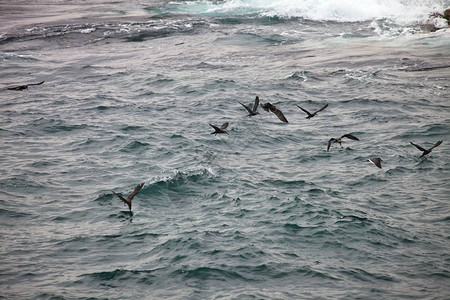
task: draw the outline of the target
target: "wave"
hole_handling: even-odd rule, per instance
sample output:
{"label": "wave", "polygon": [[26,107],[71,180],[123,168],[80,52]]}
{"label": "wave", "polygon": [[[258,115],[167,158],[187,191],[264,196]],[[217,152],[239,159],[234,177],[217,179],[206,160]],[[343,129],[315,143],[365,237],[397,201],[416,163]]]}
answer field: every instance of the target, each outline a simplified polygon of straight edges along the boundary
{"label": "wave", "polygon": [[35,191],[43,189],[45,189],[47,186],[40,183],[36,181],[29,179],[29,176],[24,174],[19,174],[21,175],[10,176],[12,177],[4,178],[0,179],[0,188],[1,188],[7,191],[17,190],[20,191]]}
{"label": "wave", "polygon": [[132,153],[136,151],[143,151],[149,148],[150,144],[143,142],[137,141],[135,140],[126,145],[126,146],[119,151],[127,153]]}
{"label": "wave", "polygon": [[53,25],[50,27],[41,26],[41,25],[31,27],[19,33],[15,32],[10,32],[0,35],[0,44],[3,44],[15,42],[24,42],[43,39],[59,39],[63,36],[70,35],[86,35],[91,43],[96,40],[90,40],[90,38],[93,34],[99,37],[102,37],[103,32],[96,33],[97,29],[95,24],[60,24],[58,25]]}
{"label": "wave", "polygon": [[52,133],[67,132],[86,129],[89,126],[86,124],[72,124],[68,123],[63,120],[59,119],[50,119],[40,118],[32,122],[31,127],[35,130],[40,130],[47,133]]}
{"label": "wave", "polygon": [[[173,175],[169,175],[147,181],[146,184],[139,194],[144,195],[166,195],[170,196],[174,193],[179,196],[194,193],[195,189],[203,186],[204,182],[209,180],[215,176],[215,172],[209,167],[198,166],[187,170],[177,170],[173,171]],[[103,201],[109,201],[112,196],[110,193],[101,195],[93,201],[105,202]]]}
{"label": "wave", "polygon": [[180,275],[184,277],[182,278],[188,279],[192,279],[192,278],[196,279],[205,280],[221,280],[230,279],[247,281],[251,281],[251,279],[246,278],[238,272],[231,270],[226,270],[221,268],[205,267],[199,267],[192,269],[180,269],[176,271],[171,275],[175,275],[173,276]]}
{"label": "wave", "polygon": [[13,219],[24,218],[29,218],[34,217],[34,216],[28,213],[23,212],[19,211],[4,209],[0,208],[0,217],[5,218]]}
{"label": "wave", "polygon": [[[38,40],[47,41],[57,40],[60,47],[76,47],[86,44],[91,44],[117,38],[127,42],[141,42],[145,40],[162,38],[174,35],[183,34],[196,33],[198,28],[207,27],[202,20],[172,20],[168,22],[159,20],[150,20],[146,22],[129,22],[98,20],[97,22],[84,24],[39,24],[31,28],[18,32],[14,31],[0,34],[0,45],[18,42],[22,43],[26,43]],[[0,53],[0,60],[34,60],[38,61],[38,59],[27,55],[19,55],[9,52],[4,53]],[[35,46],[30,44],[30,45],[31,49]]]}
{"label": "wave", "polygon": [[85,277],[89,277],[96,280],[103,281],[108,281],[116,279],[127,279],[131,276],[136,275],[141,275],[147,277],[155,277],[155,276],[151,274],[156,270],[131,270],[121,269],[117,269],[113,271],[106,271],[84,274],[80,276]]}
{"label": "wave", "polygon": [[[173,175],[169,175],[162,177],[145,180],[145,185],[139,194],[141,197],[145,197],[171,199],[190,199],[199,192],[197,191],[204,186],[205,182],[215,177],[215,173],[211,168],[200,166],[186,170],[179,170],[173,171]],[[101,206],[110,206],[115,197],[110,191],[102,191],[92,200]],[[113,190],[121,192],[125,194],[133,189],[136,183],[134,183],[127,186],[114,188]],[[127,211],[127,214],[117,213],[112,214],[108,217],[115,218],[124,218],[128,219],[129,215]],[[163,201],[162,203],[167,203]]]}
{"label": "wave", "polygon": [[[40,60],[39,59],[29,54],[20,54],[12,52],[0,52],[0,61],[7,62],[37,62]],[[0,35],[0,39],[1,41],[1,37]]]}
{"label": "wave", "polygon": [[273,186],[282,187],[282,186],[289,187],[293,187],[300,188],[308,186],[314,186],[314,184],[300,179],[286,180],[275,179],[273,180],[264,180],[263,183],[266,184],[272,184]]}
{"label": "wave", "polygon": [[[192,267],[184,266],[173,271],[170,275],[173,278],[180,278],[187,283],[192,280],[211,281],[226,281],[255,282],[260,281],[264,276],[268,276],[274,279],[287,278],[292,276],[317,277],[327,279],[336,280],[337,278],[307,266],[291,268],[286,269],[284,265],[273,264],[245,265],[232,266],[224,264],[211,266],[206,266]],[[110,271],[104,271],[82,274],[80,277],[90,281],[92,280],[97,283],[106,282],[117,282],[127,280],[134,280],[143,283],[150,284],[155,283],[156,277],[165,269],[159,268],[160,269],[146,270],[147,269],[139,270],[117,269]]]}
{"label": "wave", "polygon": [[295,0],[244,0],[210,1],[201,0],[197,1],[184,1],[175,3],[171,2],[175,10],[174,13],[195,14],[215,16],[219,16],[254,15],[264,17],[299,18],[318,21],[356,22],[373,20],[378,19],[392,19],[397,23],[408,24],[419,21],[427,17],[430,12],[443,10],[446,2],[438,0],[363,0],[359,1],[345,0],[325,0],[321,1],[311,0],[305,0],[301,1]]}
{"label": "wave", "polygon": [[352,269],[346,269],[340,270],[340,273],[346,276],[365,282],[377,282],[381,280],[384,281],[395,282],[397,281],[395,277],[391,276],[391,275],[378,272],[372,272],[358,268],[354,268]]}

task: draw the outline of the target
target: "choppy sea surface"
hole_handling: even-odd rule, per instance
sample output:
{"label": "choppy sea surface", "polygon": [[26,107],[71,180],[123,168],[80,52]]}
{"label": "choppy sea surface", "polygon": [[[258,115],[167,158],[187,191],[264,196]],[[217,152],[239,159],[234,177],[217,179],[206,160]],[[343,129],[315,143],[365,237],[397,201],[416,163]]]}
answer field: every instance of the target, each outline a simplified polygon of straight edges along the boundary
{"label": "choppy sea surface", "polygon": [[[34,1],[0,1],[0,299],[450,299],[450,30],[443,20],[428,17],[430,13],[450,7],[450,1],[315,0],[143,1],[61,1],[40,0]],[[289,121],[287,125],[259,107],[259,115],[249,118],[240,103],[251,104],[256,96],[279,107]],[[111,191],[128,195],[140,182],[146,184],[133,200],[132,213]],[[345,139],[326,152],[328,140],[351,132],[359,141]],[[429,148],[440,139],[444,142],[425,158],[410,142]],[[211,126],[229,122],[228,135],[211,135]],[[310,120],[296,105],[312,112],[329,103],[329,107]],[[22,91],[7,90],[11,86],[46,81]],[[366,161],[373,156],[383,158],[382,169]],[[439,30],[427,30],[430,23]]]}

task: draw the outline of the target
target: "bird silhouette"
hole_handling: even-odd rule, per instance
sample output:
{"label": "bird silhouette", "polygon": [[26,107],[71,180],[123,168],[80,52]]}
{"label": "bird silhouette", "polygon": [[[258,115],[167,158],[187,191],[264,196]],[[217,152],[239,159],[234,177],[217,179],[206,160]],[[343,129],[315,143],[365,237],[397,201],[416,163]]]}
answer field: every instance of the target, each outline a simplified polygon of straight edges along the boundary
{"label": "bird silhouette", "polygon": [[377,158],[373,157],[375,158],[371,158],[367,160],[372,163],[376,166],[381,169],[382,168],[381,163],[383,160],[381,158]]}
{"label": "bird silhouette", "polygon": [[306,118],[307,119],[309,119],[317,115],[317,113],[323,110],[327,107],[328,107],[328,104],[327,104],[318,110],[312,113],[311,113],[305,109],[304,109],[298,105],[295,105],[303,111],[308,115]]}
{"label": "bird silhouette", "polygon": [[264,104],[262,102],[261,106],[265,111],[269,112],[269,111],[275,114],[279,119],[280,120],[285,123],[289,123],[288,121],[282,112],[276,106],[271,104],[271,103],[268,102]]}
{"label": "bird silhouette", "polygon": [[259,112],[257,110],[259,103],[259,98],[260,97],[256,96],[253,107],[251,110],[250,107],[239,102],[247,111],[249,113],[248,115],[249,117],[254,116],[259,114]]}
{"label": "bird silhouette", "polygon": [[342,149],[343,147],[341,143],[342,143],[342,139],[345,138],[351,139],[360,141],[359,140],[358,138],[350,134],[344,134],[344,135],[338,138],[332,138],[328,141],[327,150],[328,152],[330,148],[332,143],[339,143]]}
{"label": "bird silhouette", "polygon": [[122,201],[126,204],[128,205],[130,212],[131,210],[132,204],[132,200],[135,196],[135,195],[139,193],[139,192],[142,188],[144,185],[144,183],[140,183],[142,184],[137,185],[134,190],[126,199],[120,194],[116,193],[113,191],[112,191],[114,195],[115,195]]}
{"label": "bird silhouette", "polygon": [[427,155],[433,151],[431,150],[438,146],[444,141],[442,140],[437,142],[429,149],[426,149],[422,147],[411,142],[410,143],[414,146],[421,151],[423,151],[422,155],[419,157],[421,158]]}
{"label": "bird silhouette", "polygon": [[210,126],[214,128],[215,131],[210,134],[216,134],[214,135],[221,134],[228,134],[228,132],[224,130],[228,127],[229,123],[227,122],[223,124],[219,127],[215,126],[216,125],[209,124]]}
{"label": "bird silhouette", "polygon": [[28,86],[40,85],[44,83],[46,81],[41,81],[43,82],[35,83],[34,83],[23,85],[11,87],[6,88],[9,90],[21,91],[22,90],[28,89]]}

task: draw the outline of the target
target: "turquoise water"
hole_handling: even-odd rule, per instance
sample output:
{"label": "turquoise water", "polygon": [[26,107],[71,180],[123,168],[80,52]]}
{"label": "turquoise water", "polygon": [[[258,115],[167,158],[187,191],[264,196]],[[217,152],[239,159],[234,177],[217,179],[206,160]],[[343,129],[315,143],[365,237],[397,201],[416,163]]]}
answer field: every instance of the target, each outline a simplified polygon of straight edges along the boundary
{"label": "turquoise water", "polygon": [[[0,299],[448,299],[450,294],[449,208],[450,152],[448,144],[450,133],[450,37],[448,27],[429,33],[417,24],[427,22],[429,12],[450,6],[446,1],[364,1],[357,5],[347,1],[193,1],[75,2],[0,3],[0,10],[6,13],[0,22],[1,89],[0,94],[0,219],[1,229]],[[259,115],[249,118],[239,102],[250,104],[258,94],[262,102],[273,102],[290,121],[286,125],[259,107]],[[134,199],[132,212],[112,194],[112,190],[127,195],[141,181],[146,185]],[[359,141],[344,139],[341,148],[335,143],[327,153],[328,139],[348,133],[358,136]],[[439,140],[445,141],[424,159],[410,141],[427,148]],[[22,91],[9,91],[6,87],[45,80],[45,84]],[[229,121],[228,135],[212,135],[209,123],[218,125]],[[295,105],[314,111],[328,103],[329,107],[310,120]],[[367,161],[371,157],[383,158],[382,170]]]}

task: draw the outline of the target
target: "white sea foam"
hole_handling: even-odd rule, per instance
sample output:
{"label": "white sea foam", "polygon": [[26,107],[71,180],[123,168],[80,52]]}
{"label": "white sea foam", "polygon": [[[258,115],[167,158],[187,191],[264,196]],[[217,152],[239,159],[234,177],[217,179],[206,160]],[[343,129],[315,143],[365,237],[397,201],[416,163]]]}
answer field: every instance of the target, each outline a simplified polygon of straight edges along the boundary
{"label": "white sea foam", "polygon": [[367,21],[386,18],[394,20],[396,24],[409,24],[422,21],[427,18],[430,12],[441,11],[448,6],[450,6],[450,0],[360,0],[356,1],[352,0],[242,0],[216,1],[203,1],[186,2],[179,7],[181,11],[196,14],[233,15],[258,14],[262,16],[276,16],[284,18],[299,17],[312,20],[322,21],[352,22]]}
{"label": "white sea foam", "polygon": [[87,28],[83,29],[80,29],[81,34],[82,33],[86,33],[85,34],[91,33],[97,30],[95,29],[97,28]]}

